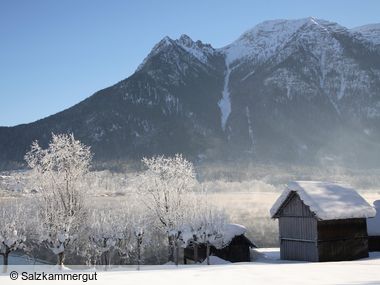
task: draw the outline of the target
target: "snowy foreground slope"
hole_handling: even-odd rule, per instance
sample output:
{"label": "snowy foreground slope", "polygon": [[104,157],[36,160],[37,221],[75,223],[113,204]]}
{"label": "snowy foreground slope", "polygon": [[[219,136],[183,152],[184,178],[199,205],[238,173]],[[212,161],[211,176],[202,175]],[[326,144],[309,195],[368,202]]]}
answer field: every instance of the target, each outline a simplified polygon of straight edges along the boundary
{"label": "snowy foreground slope", "polygon": [[373,255],[368,259],[358,261],[346,262],[318,263],[292,262],[286,262],[278,260],[279,254],[278,250],[272,251],[263,249],[264,253],[269,255],[265,258],[261,258],[256,262],[225,265],[197,266],[183,266],[177,269],[173,267],[160,270],[150,270],[138,272],[119,273],[119,272],[107,273],[101,278],[110,282],[129,284],[164,284],[168,285],[181,283],[181,285],[192,284],[266,284],[296,285],[317,284],[321,285],[328,284],[380,284],[380,254]]}
{"label": "snowy foreground slope", "polygon": [[[129,269],[106,272],[98,272],[98,281],[89,281],[89,283],[108,284],[156,284],[175,285],[179,284],[183,285],[192,284],[253,284],[257,285],[264,284],[299,285],[316,284],[320,285],[329,284],[340,285],[363,284],[370,285],[380,284],[380,253],[372,253],[369,258],[357,261],[343,262],[313,263],[283,261],[279,260],[279,249],[259,249],[261,255],[255,262],[234,264],[216,265],[197,265],[199,266],[184,265],[177,267],[169,265],[157,266],[148,266],[144,267],[139,271]],[[15,282],[10,280],[8,276],[0,276],[0,284],[15,284],[26,283],[26,281]],[[44,281],[45,284],[53,284],[53,282]]]}

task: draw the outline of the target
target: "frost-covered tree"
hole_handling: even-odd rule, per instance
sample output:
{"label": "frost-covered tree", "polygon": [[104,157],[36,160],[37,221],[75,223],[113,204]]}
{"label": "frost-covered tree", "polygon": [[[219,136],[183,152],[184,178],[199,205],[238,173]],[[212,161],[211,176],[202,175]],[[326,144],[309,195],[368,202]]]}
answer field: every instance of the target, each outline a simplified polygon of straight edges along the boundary
{"label": "frost-covered tree", "polygon": [[137,266],[138,264],[137,270],[140,270],[140,267],[142,259],[141,255],[142,251],[142,245],[144,238],[145,231],[143,226],[139,226],[134,229],[134,233],[136,242],[137,254]]}
{"label": "frost-covered tree", "polygon": [[122,238],[118,244],[119,254],[123,257],[125,262],[129,264],[133,263],[133,264],[137,263],[137,267],[138,271],[143,261],[143,255],[142,257],[143,250],[146,244],[149,240],[149,235],[146,235],[146,232],[149,227],[150,223],[146,215],[138,205],[134,204],[126,204],[119,210],[120,214],[118,216],[120,218]]}
{"label": "frost-covered tree", "polygon": [[90,216],[89,239],[90,243],[87,247],[86,255],[89,263],[94,265],[99,264],[108,266],[112,264],[130,264],[137,263],[139,269],[143,259],[142,254],[145,243],[143,242],[148,241],[145,232],[149,224],[141,208],[129,203],[124,203],[115,208],[110,206],[100,209],[94,209]]}
{"label": "frost-covered tree", "polygon": [[223,233],[227,223],[227,218],[224,212],[212,206],[205,200],[198,199],[197,203],[195,203],[188,220],[189,222],[184,228],[181,235],[183,242],[183,246],[191,246],[194,250],[194,260],[198,262],[198,248],[200,244],[206,245],[206,256],[207,264],[210,265],[210,247],[214,246],[217,248],[221,248],[225,245]]}
{"label": "frost-covered tree", "polygon": [[178,154],[173,157],[158,156],[151,158],[144,158],[142,161],[147,169],[139,176],[140,182],[138,189],[141,196],[152,217],[156,218],[158,227],[167,235],[168,243],[168,257],[169,261],[174,261],[174,256],[175,240],[179,230],[183,224],[191,205],[189,205],[188,194],[192,192],[197,182],[195,172],[192,163],[188,161],[181,155]]}
{"label": "frost-covered tree", "polygon": [[198,238],[202,244],[206,244],[206,253],[207,265],[210,265],[210,246],[212,245],[217,248],[221,248],[224,246],[223,241],[223,230],[225,226],[226,222],[226,217],[222,212],[214,211],[209,211],[204,218],[201,224],[201,226],[198,232]]}
{"label": "frost-covered tree", "polygon": [[18,204],[4,206],[1,206],[0,215],[0,254],[3,258],[4,271],[6,271],[8,263],[9,255],[13,252],[17,250],[25,250],[26,248],[27,229],[28,221],[26,217],[25,212],[19,204]]}
{"label": "frost-covered tree", "polygon": [[52,134],[52,139],[47,148],[43,150],[37,142],[33,143],[29,152],[25,155],[25,159],[30,168],[32,168],[32,176],[36,185],[39,190],[38,199],[38,209],[41,240],[48,246],[57,257],[59,265],[63,265],[66,249],[75,242],[87,216],[86,202],[86,190],[83,183],[85,177],[89,170],[92,157],[89,147],[76,140],[72,134]]}
{"label": "frost-covered tree", "polygon": [[90,223],[89,243],[90,253],[89,258],[93,259],[90,263],[94,265],[99,264],[107,266],[111,265],[112,261],[112,257],[115,250],[119,243],[122,238],[122,230],[120,224],[120,217],[114,214],[114,212],[109,209],[98,209],[91,212]]}

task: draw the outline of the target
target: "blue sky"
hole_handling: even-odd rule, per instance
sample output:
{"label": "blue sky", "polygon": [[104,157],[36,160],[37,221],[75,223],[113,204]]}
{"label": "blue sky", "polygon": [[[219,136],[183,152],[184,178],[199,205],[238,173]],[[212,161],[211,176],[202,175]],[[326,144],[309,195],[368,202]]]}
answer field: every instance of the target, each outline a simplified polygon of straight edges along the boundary
{"label": "blue sky", "polygon": [[48,0],[0,0],[0,126],[9,126],[30,122],[57,112],[76,104],[96,91],[109,86],[131,75],[157,41],[167,35],[175,39],[184,33],[196,40],[199,39],[216,47],[221,47],[231,42],[246,30],[265,20],[274,19],[295,19],[311,16],[337,22],[348,27],[380,22],[380,1],[374,0],[361,1],[339,0],[316,0],[312,1],[284,0],[249,1],[241,0],[228,1],[218,0],[189,1],[161,0],[120,1],[114,0],[64,0],[60,1]]}

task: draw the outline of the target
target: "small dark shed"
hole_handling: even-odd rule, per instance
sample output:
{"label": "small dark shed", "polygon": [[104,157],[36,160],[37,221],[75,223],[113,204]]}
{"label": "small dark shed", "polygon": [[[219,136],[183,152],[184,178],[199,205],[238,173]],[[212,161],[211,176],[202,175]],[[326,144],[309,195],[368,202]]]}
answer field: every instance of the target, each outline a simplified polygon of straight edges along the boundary
{"label": "small dark shed", "polygon": [[375,210],[352,188],[332,183],[313,181],[297,181],[290,183],[271,209],[271,217],[279,219],[280,251],[281,259],[311,261],[315,262],[322,261],[336,261],[351,260],[368,257],[368,242],[366,218],[375,216]]}
{"label": "small dark shed", "polygon": [[373,218],[367,219],[368,240],[369,246],[369,251],[380,251],[380,200],[378,200],[373,203],[376,210],[376,216]]}
{"label": "small dark shed", "polygon": [[[250,262],[250,248],[256,248],[256,245],[248,239],[245,235],[246,230],[244,226],[233,224],[228,224],[227,227],[228,234],[226,236],[222,247],[217,247],[213,245],[210,246],[210,255],[216,256],[222,259],[232,262]],[[198,260],[196,260],[195,253],[195,247],[191,244],[184,249],[184,262],[186,265],[190,259],[193,262],[203,262],[206,258],[206,244],[199,244],[197,247],[197,252]]]}

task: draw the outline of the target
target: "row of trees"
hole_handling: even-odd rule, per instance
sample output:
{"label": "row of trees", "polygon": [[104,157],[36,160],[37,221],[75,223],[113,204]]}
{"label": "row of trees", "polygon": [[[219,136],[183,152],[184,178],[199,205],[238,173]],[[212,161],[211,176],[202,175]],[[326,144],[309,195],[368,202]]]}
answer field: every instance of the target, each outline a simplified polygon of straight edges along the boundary
{"label": "row of trees", "polygon": [[32,144],[31,149],[24,157],[32,172],[32,182],[38,191],[34,197],[35,201],[30,204],[29,213],[16,204],[2,210],[0,214],[0,253],[4,258],[4,264],[8,264],[8,257],[11,252],[21,249],[27,250],[33,242],[44,245],[57,256],[57,263],[63,267],[66,254],[74,251],[85,259],[87,264],[113,264],[112,258],[116,255],[120,262],[128,262],[135,261],[139,266],[142,261],[142,252],[145,248],[154,247],[154,235],[158,232],[165,236],[168,250],[168,260],[179,264],[179,248],[191,245],[195,247],[202,243],[207,245],[208,251],[211,244],[217,246],[223,246],[223,228],[226,222],[225,215],[211,207],[207,201],[207,195],[198,189],[196,176],[193,165],[179,154],[173,157],[158,156],[141,160],[146,169],[138,176],[134,197],[129,197],[121,207],[106,209],[96,209],[91,204],[91,189],[86,188],[83,182],[90,171],[92,156],[90,149],[71,135],[62,134],[58,135],[53,134],[50,144],[44,150],[36,141]]}

